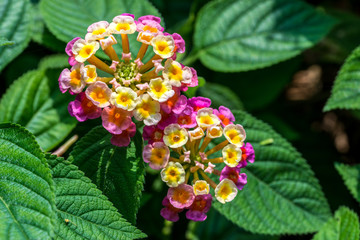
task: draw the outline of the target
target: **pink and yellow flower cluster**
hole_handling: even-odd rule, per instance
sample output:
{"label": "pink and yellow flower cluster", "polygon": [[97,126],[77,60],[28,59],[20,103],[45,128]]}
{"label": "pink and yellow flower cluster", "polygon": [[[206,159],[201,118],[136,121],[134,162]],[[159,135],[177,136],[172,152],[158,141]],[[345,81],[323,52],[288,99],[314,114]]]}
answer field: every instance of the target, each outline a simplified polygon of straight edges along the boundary
{"label": "pink and yellow flower cluster", "polygon": [[212,203],[213,197],[209,192],[213,189],[216,200],[224,204],[232,201],[247,182],[247,177],[245,173],[241,173],[241,169],[245,167],[249,162],[253,163],[255,159],[254,149],[250,143],[245,143],[246,133],[241,125],[232,123],[236,120],[228,108],[221,106],[217,109],[210,108],[211,102],[209,98],[195,97],[187,100],[182,112],[167,117],[168,124],[164,124],[164,128],[160,125],[144,128],[144,139],[149,141],[143,151],[143,159],[152,169],[161,170],[161,178],[169,187],[167,195],[162,202],[164,207],[160,212],[163,217],[170,221],[178,221],[179,213],[187,208],[186,217],[191,220],[198,221],[204,221]]}
{"label": "pink and yellow flower cluster", "polygon": [[[135,20],[134,15],[125,13],[115,17],[111,23],[104,21],[97,22],[89,26],[84,39],[77,37],[70,41],[65,48],[72,69],[64,69],[59,78],[59,86],[62,93],[68,92],[76,97],[68,106],[69,113],[80,121],[101,117],[103,127],[112,134],[111,143],[121,147],[129,144],[136,131],[134,120],[144,124],[143,137],[147,143],[143,150],[143,160],[153,169],[160,170],[161,179],[169,186],[167,195],[162,202],[164,207],[160,213],[168,221],[178,221],[180,212],[186,209],[186,218],[196,221],[204,221],[214,199],[224,204],[233,200],[247,182],[246,174],[240,171],[249,163],[254,162],[255,156],[251,143],[245,143],[246,133],[243,127],[235,122],[234,114],[227,108],[221,105],[218,110],[211,108],[211,99],[200,97],[188,98],[181,93],[187,89],[198,85],[197,74],[195,70],[176,61],[176,54],[185,52],[185,42],[179,34],[166,33],[160,23],[160,18],[153,16],[143,16]],[[141,46],[136,56],[131,53],[128,35],[137,33],[137,39]],[[101,47],[108,59],[102,60],[94,55]],[[122,51],[120,56],[115,50],[117,42],[121,42]]]}
{"label": "pink and yellow flower cluster", "polygon": [[[165,115],[171,112],[178,113],[182,112],[183,102],[187,100],[180,92],[197,85],[197,74],[193,68],[187,67],[176,61],[176,54],[185,52],[185,42],[179,34],[171,34],[164,32],[164,28],[160,24],[160,18],[151,15],[139,17],[136,21],[133,14],[124,13],[113,18],[111,23],[104,21],[94,23],[89,26],[84,39],[77,37],[70,41],[66,47],[66,52],[69,56],[69,63],[72,69],[64,69],[59,78],[59,86],[62,93],[69,91],[70,94],[77,95],[75,100],[68,105],[69,113],[80,121],[101,117],[103,125],[113,136],[111,140],[114,145],[121,146],[127,146],[130,142],[130,138],[135,134],[136,126],[132,117],[150,127],[154,127],[161,122],[166,123]],[[129,38],[130,34],[137,34],[137,41],[142,44],[136,56],[131,54]],[[101,47],[108,59],[102,60],[95,55]],[[115,50],[114,45],[118,44],[118,38],[122,48],[122,52],[118,54]]]}

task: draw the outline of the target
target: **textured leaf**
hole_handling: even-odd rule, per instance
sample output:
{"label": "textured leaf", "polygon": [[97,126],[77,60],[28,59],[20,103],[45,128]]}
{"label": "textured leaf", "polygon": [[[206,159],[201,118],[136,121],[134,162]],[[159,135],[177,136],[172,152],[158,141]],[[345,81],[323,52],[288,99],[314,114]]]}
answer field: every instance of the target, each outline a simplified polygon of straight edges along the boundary
{"label": "textured leaf", "polygon": [[[106,21],[111,22],[114,17],[123,13],[132,13],[137,18],[143,15],[153,15],[160,16],[159,12],[146,0],[134,0],[130,1],[124,0],[99,0],[95,1],[87,0],[80,0],[76,1],[72,0],[65,0],[61,1],[53,0],[43,0],[40,4],[40,9],[45,21],[46,25],[55,36],[62,41],[67,42],[71,40],[75,37],[80,37],[84,38],[87,31],[87,27],[93,23],[99,21]],[[135,56],[141,45],[142,44],[136,41],[137,34],[132,34],[130,37],[130,46],[131,50]],[[119,44],[115,45],[114,46],[117,53],[121,53],[121,37],[120,40],[118,39]],[[107,56],[102,53],[102,57]],[[137,43],[133,45],[134,41]]]}
{"label": "textured leaf", "polygon": [[45,23],[42,15],[39,8],[39,4],[37,4],[32,6],[32,10],[34,18],[34,22],[33,27],[32,36],[31,36],[33,41],[44,46],[45,46],[50,49],[59,52],[64,52],[66,45],[66,43],[56,38],[48,29],[45,25]]}
{"label": "textured leaf", "polygon": [[331,218],[321,229],[314,237],[313,240],[358,240],[360,235],[359,226],[359,220],[357,214],[348,208],[346,207],[340,207],[335,213],[335,217]]}
{"label": "textured leaf", "polygon": [[141,156],[142,150],[142,141],[141,136],[136,135],[130,145],[126,148],[122,148],[112,145],[110,141],[111,135],[101,126],[93,129],[78,142],[70,154],[73,163],[78,166],[80,170],[84,171],[85,175],[91,179],[98,187],[105,194],[124,217],[130,222],[135,224],[137,211],[140,205],[140,198],[143,187],[144,179],[144,164]]}
{"label": "textured leaf", "polygon": [[9,41],[13,42],[13,45],[4,47],[0,47],[0,71],[12,60],[23,51],[28,44],[30,40],[31,27],[32,23],[32,18],[30,10],[30,2],[27,0],[0,0],[0,36],[5,38]]}
{"label": "textured leaf", "polygon": [[302,1],[294,0],[219,0],[208,3],[199,13],[196,23],[194,39],[196,57],[199,57],[203,64],[214,70],[224,72],[244,71],[268,66],[295,56],[316,43],[328,32],[333,25],[334,21],[329,17],[321,13],[316,11],[310,6]]}
{"label": "textured leaf", "polygon": [[113,239],[134,239],[146,237],[143,233],[127,222],[117,211],[110,201],[96,187],[78,168],[62,158],[57,158],[53,155],[47,155],[48,161],[51,168],[56,189],[57,223],[57,227],[55,231],[57,239],[93,239],[95,240],[100,239],[104,240]]}
{"label": "textured leaf", "polygon": [[39,66],[40,69],[59,68],[64,68],[69,67],[68,59],[69,57],[65,54],[55,54],[57,55],[52,55],[45,57],[40,61]]}
{"label": "textured leaf", "polygon": [[[236,123],[242,124],[247,132],[247,137],[246,141],[251,143],[254,147],[255,151],[256,159],[254,164],[249,164],[245,171],[248,177],[248,183],[245,187],[232,202],[223,205],[217,201],[214,205],[217,210],[237,225],[249,231],[262,234],[293,234],[313,232],[317,231],[321,225],[325,223],[331,215],[329,207],[319,184],[308,164],[294,148],[268,125],[241,111],[233,111],[236,119]],[[268,139],[273,139],[273,144],[261,145],[260,142]]]}
{"label": "textured leaf", "polygon": [[55,214],[54,210],[55,206],[54,186],[50,171],[42,153],[32,134],[20,126],[12,124],[0,124],[0,220],[0,239],[16,240],[27,239],[50,239],[53,234],[53,221]]}
{"label": "textured leaf", "polygon": [[335,109],[360,109],[360,93],[359,89],[360,79],[360,47],[357,47],[351,54],[347,59],[344,64],[341,68],[335,81],[333,86],[331,95],[326,104],[323,111],[329,111]]}
{"label": "textured leaf", "polygon": [[207,82],[205,85],[199,88],[199,95],[205,97],[210,98],[212,101],[212,107],[217,108],[220,106],[224,106],[232,110],[238,109],[239,110],[243,110],[244,108],[242,103],[237,95],[229,88],[220,84],[212,83]]}
{"label": "textured leaf", "polygon": [[194,233],[199,239],[214,240],[232,240],[236,239],[243,240],[278,240],[281,238],[278,236],[273,236],[253,234],[246,231],[236,226],[229,221],[218,213],[217,211],[212,208],[207,214],[207,219],[203,222],[193,222],[189,224],[189,227],[193,227],[191,226],[194,225]]}
{"label": "textured leaf", "polygon": [[360,203],[360,184],[359,186],[360,180],[360,164],[359,164],[352,166],[339,163],[336,163],[335,166],[337,170],[341,176],[345,184],[355,199]]}
{"label": "textured leaf", "polygon": [[14,82],[7,91],[0,101],[0,122],[10,122],[17,123],[25,127],[35,135],[36,139],[44,151],[50,150],[63,140],[71,131],[76,125],[76,119],[70,116],[67,110],[67,105],[72,97],[68,94],[62,94],[58,88],[58,84],[57,79],[59,75],[59,71],[53,71],[38,70],[28,72]]}

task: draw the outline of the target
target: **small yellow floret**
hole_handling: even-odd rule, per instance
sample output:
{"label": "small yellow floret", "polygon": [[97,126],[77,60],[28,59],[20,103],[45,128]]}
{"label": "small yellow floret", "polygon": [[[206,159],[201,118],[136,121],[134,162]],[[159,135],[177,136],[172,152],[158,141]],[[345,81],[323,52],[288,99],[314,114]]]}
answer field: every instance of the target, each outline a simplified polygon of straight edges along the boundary
{"label": "small yellow floret", "polygon": [[232,201],[236,196],[238,191],[236,186],[233,181],[230,180],[225,178],[218,184],[215,190],[215,196],[218,201],[224,204],[224,203]]}
{"label": "small yellow floret", "polygon": [[208,194],[210,189],[209,185],[206,181],[202,180],[197,180],[193,186],[194,190],[194,194],[197,195],[199,195]]}
{"label": "small yellow floret", "polygon": [[169,162],[169,163],[161,172],[161,177],[164,182],[170,187],[176,187],[181,184],[184,183],[185,179],[185,171],[180,163]]}

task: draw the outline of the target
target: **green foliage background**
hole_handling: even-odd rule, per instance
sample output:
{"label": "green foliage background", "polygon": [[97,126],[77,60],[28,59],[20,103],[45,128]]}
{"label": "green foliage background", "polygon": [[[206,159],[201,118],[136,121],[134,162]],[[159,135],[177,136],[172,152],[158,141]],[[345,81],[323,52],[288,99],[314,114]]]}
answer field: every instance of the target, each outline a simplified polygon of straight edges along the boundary
{"label": "green foliage background", "polygon": [[[0,0],[0,239],[135,239],[147,237],[151,239],[220,239],[269,240],[304,239],[325,240],[359,240],[359,192],[360,88],[360,3],[355,0],[181,0],[62,0]],[[91,23],[102,20],[110,21],[114,16],[126,12],[133,13],[136,17],[149,14],[160,16],[167,32],[181,34],[186,42],[186,53],[178,55],[184,64],[193,66],[199,74],[199,86],[188,91],[187,96],[204,96],[212,99],[213,107],[223,105],[233,110],[237,122],[243,124],[256,152],[256,162],[247,168],[248,183],[233,202],[225,205],[214,204],[205,222],[197,223],[189,221],[182,215],[179,222],[173,224],[163,220],[159,213],[166,189],[157,172],[147,169],[141,158],[143,143],[139,132],[127,149],[110,145],[110,134],[102,128],[100,119],[79,123],[67,113],[67,104],[75,97],[59,92],[57,79],[62,69],[69,66],[64,51],[66,42],[77,36],[83,36]],[[50,154],[74,135],[81,137],[60,159]],[[136,52],[141,45],[133,45],[131,50]]]}

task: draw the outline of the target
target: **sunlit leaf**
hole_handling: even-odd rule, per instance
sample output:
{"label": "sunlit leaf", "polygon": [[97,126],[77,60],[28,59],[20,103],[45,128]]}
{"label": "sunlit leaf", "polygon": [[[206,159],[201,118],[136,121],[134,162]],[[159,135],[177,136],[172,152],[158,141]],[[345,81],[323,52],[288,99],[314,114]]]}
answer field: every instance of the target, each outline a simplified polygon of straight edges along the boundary
{"label": "sunlit leaf", "polygon": [[359,219],[356,213],[346,207],[341,207],[335,212],[335,216],[328,221],[320,230],[314,237],[313,240],[351,240],[349,239],[358,240],[360,233],[359,228]]}
{"label": "sunlit leaf", "polygon": [[243,71],[265,67],[293,57],[317,43],[330,29],[335,22],[331,18],[314,9],[309,5],[302,1],[294,0],[218,0],[208,3],[199,13],[196,23],[194,41],[195,49],[193,57],[198,57],[205,66],[217,71],[226,72]]}
{"label": "sunlit leaf", "polygon": [[0,37],[6,38],[12,44],[5,46],[2,44],[0,44],[0,71],[11,61],[23,51],[28,44],[30,40],[30,36],[32,23],[32,16],[30,10],[30,2],[27,0],[18,0],[14,1],[10,0],[2,0],[0,3]]}
{"label": "sunlit leaf", "polygon": [[57,158],[53,155],[47,155],[48,161],[51,168],[56,190],[56,196],[55,197],[57,209],[57,224],[55,230],[57,239],[84,239],[99,240],[97,239],[108,240],[112,239],[114,240],[121,239],[125,240],[132,239],[136,239],[145,237],[147,236],[127,222],[117,211],[111,202],[96,187],[78,168],[62,158]]}
{"label": "sunlit leaf", "polygon": [[134,224],[136,220],[136,214],[140,204],[140,199],[144,181],[144,163],[141,156],[142,150],[142,141],[141,136],[136,135],[131,143],[127,148],[123,147],[122,148],[112,145],[110,141],[111,135],[101,126],[93,129],[78,142],[71,153],[69,160],[79,167],[98,187],[105,194],[124,217],[130,222]]}
{"label": "sunlit leaf", "polygon": [[330,217],[330,209],[319,184],[308,164],[294,148],[268,125],[246,113],[241,111],[234,111],[236,122],[243,125],[247,133],[246,141],[251,143],[254,147],[255,151],[255,163],[247,166],[245,171],[248,177],[248,183],[244,188],[232,202],[225,204],[215,202],[214,206],[221,213],[233,222],[244,229],[255,233],[268,234],[295,234],[313,232],[317,231]]}
{"label": "sunlit leaf", "polygon": [[51,70],[35,70],[27,73],[18,79],[10,86],[2,97],[0,103],[0,122],[10,122],[17,123],[25,127],[34,134],[41,148],[45,151],[52,149],[66,137],[76,125],[76,119],[70,116],[67,109],[67,105],[73,97],[69,94],[62,94],[58,88],[58,83],[57,79],[59,75],[59,71]]}
{"label": "sunlit leaf", "polygon": [[337,170],[341,176],[345,184],[355,199],[360,203],[360,164],[359,164],[352,166],[339,163],[336,163],[335,166]]}
{"label": "sunlit leaf", "polygon": [[23,128],[17,125],[11,124],[0,124],[0,220],[0,239],[16,240],[29,239],[51,239],[53,232],[53,221],[55,214],[54,208],[55,208],[54,184],[51,176],[50,171],[38,144],[36,143],[33,135]]}
{"label": "sunlit leaf", "polygon": [[323,110],[328,111],[335,109],[360,109],[360,96],[359,92],[360,78],[360,47],[357,47],[351,54],[347,59],[344,64],[341,68],[335,81],[333,86],[331,95],[326,104]]}

